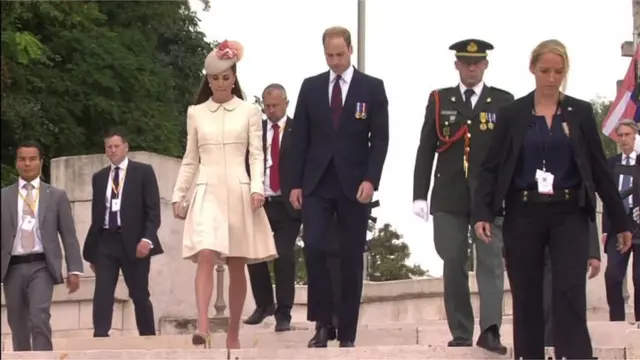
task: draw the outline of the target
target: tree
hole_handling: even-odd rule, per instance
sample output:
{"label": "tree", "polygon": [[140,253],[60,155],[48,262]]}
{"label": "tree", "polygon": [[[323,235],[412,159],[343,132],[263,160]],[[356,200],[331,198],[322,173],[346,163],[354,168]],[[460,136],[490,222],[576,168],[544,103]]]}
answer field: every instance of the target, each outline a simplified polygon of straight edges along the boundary
{"label": "tree", "polygon": [[[598,127],[597,127],[599,131],[602,127],[602,124],[613,102],[607,100],[602,97],[597,97],[591,101],[592,105],[594,109],[594,113]],[[616,143],[612,139],[605,135],[600,131],[599,134],[602,146],[606,156],[609,157],[614,155],[618,153],[618,148]]]}
{"label": "tree", "polygon": [[397,232],[389,223],[385,223],[382,227],[378,228],[374,233],[370,243],[370,268],[368,274],[370,281],[388,281],[408,279],[427,276],[428,272],[423,269],[418,265],[408,265],[406,264],[411,254],[409,247],[402,239],[402,235]]}
{"label": "tree", "polygon": [[130,147],[171,156],[181,156],[186,136],[184,114],[202,80],[202,62],[212,47],[198,27],[198,19],[185,0],[170,2],[101,2],[95,1],[73,2],[2,2],[2,142],[1,162],[3,186],[16,178],[13,172],[15,147],[21,139],[34,139],[42,143],[46,154],[44,176],[48,179],[48,158],[102,152],[102,134],[109,128],[118,127],[129,133]]}

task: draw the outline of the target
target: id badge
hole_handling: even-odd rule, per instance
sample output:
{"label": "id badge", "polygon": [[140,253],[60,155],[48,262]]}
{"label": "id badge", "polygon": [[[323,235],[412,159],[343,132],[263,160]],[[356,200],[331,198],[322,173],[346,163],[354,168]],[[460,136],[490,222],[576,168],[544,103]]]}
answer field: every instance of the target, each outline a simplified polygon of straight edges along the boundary
{"label": "id badge", "polygon": [[33,231],[34,227],[35,227],[36,221],[33,217],[29,216],[25,216],[21,225],[21,229],[29,232]]}
{"label": "id badge", "polygon": [[110,211],[113,212],[118,212],[120,209],[120,199],[113,199],[111,200],[111,204]]}
{"label": "id badge", "polygon": [[538,170],[536,174],[536,178],[538,187],[538,192],[542,194],[553,195],[553,185],[554,175],[548,172]]}

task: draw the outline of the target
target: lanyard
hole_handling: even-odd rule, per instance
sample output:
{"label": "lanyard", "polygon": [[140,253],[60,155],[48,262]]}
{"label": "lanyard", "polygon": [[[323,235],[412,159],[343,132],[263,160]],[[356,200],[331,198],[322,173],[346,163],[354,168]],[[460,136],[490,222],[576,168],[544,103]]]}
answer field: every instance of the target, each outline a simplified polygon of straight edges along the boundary
{"label": "lanyard", "polygon": [[27,205],[33,212],[35,215],[37,212],[39,193],[39,188],[35,188],[32,190],[27,190],[30,191],[35,191],[35,193],[33,197],[33,203],[27,201],[25,194],[24,196],[20,190],[19,195],[22,199],[25,205]]}
{"label": "lanyard", "polygon": [[[111,187],[116,196],[116,198],[119,198],[120,192],[122,188],[123,184],[125,180],[126,170],[122,169],[121,168],[122,173],[118,176],[122,179],[121,180],[116,188],[116,185],[115,187],[114,176],[110,176],[111,180]],[[115,176],[115,170],[113,173],[114,173]]]}
{"label": "lanyard", "polygon": [[[555,110],[552,116],[552,120],[550,125],[548,127],[548,133],[545,137],[544,143],[543,144],[542,167],[542,171],[546,172],[546,161],[548,145],[552,136],[552,130],[556,114],[557,115],[561,115],[560,108],[560,102],[558,102]],[[545,126],[546,124],[546,117],[543,116],[543,120],[545,121]],[[533,111],[536,116],[535,107]]]}

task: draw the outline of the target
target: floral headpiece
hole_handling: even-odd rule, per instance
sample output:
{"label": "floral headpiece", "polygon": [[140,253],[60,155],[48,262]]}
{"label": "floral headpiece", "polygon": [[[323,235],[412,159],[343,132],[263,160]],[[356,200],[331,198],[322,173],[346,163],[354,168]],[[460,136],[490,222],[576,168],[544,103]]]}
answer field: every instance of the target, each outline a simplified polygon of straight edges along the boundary
{"label": "floral headpiece", "polygon": [[234,41],[225,40],[219,44],[215,49],[216,55],[219,59],[224,60],[235,60],[236,62],[240,61],[243,55],[244,50],[242,45],[238,42]]}

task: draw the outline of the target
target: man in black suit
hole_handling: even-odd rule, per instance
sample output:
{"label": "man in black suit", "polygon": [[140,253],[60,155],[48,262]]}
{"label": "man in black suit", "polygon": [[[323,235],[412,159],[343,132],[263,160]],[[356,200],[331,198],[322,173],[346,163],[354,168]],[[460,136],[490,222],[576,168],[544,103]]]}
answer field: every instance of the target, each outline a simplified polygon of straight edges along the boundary
{"label": "man in black suit", "polygon": [[[460,77],[459,85],[434,91],[429,98],[415,163],[414,178],[414,213],[426,221],[433,215],[434,242],[437,253],[443,260],[444,301],[448,324],[453,339],[448,342],[449,347],[472,347],[474,328],[474,316],[471,301],[467,268],[468,256],[468,237],[470,221],[470,210],[473,206],[472,195],[475,187],[477,175],[494,133],[495,117],[498,108],[513,101],[513,95],[499,88],[488,86],[483,82],[483,75],[488,66],[487,52],[494,47],[487,42],[476,39],[466,39],[451,45],[450,49],[455,51],[456,60],[455,65]],[[493,223],[494,241],[488,245],[472,234],[478,257],[476,274],[480,303],[479,320],[481,333],[477,341],[477,346],[503,355],[508,351],[500,342],[500,328],[502,324],[504,284],[501,231],[503,218],[499,216]],[[436,152],[438,155],[429,210],[427,201]]]}
{"label": "man in black suit", "polygon": [[114,293],[121,270],[135,309],[135,316],[139,334],[143,336],[156,335],[155,322],[152,304],[150,300],[149,285],[150,257],[164,253],[157,234],[160,224],[160,198],[156,176],[152,166],[127,159],[128,143],[121,132],[111,132],[105,136],[104,141],[106,154],[112,164],[93,174],[92,182],[92,219],[83,250],[83,257],[89,263],[96,276],[93,304],[94,337],[107,337],[111,328],[114,302]]}
{"label": "man in black suit", "polygon": [[[605,271],[605,283],[610,315],[610,321],[626,321],[625,301],[623,295],[623,283],[626,276],[630,257],[632,252],[634,259],[633,263],[634,303],[635,320],[640,322],[640,244],[635,243],[628,252],[621,253],[616,249],[617,241],[615,233],[611,229],[610,216],[607,211],[603,211],[602,222],[603,242],[608,259]],[[616,126],[617,141],[622,153],[609,158],[608,163],[618,188],[621,193],[627,192],[631,189],[636,178],[633,173],[637,162],[637,155],[634,150],[635,136],[638,131],[638,125],[632,120],[621,120]],[[628,214],[630,224],[637,229],[637,224],[632,220],[634,203],[638,199],[633,194],[622,197]],[[639,237],[635,233],[634,238]]]}
{"label": "man in black suit", "polygon": [[263,146],[265,154],[265,210],[274,234],[278,257],[274,262],[274,269],[277,306],[274,302],[273,289],[268,263],[264,262],[248,265],[248,268],[256,309],[243,323],[251,325],[259,324],[267,317],[275,314],[276,323],[275,332],[287,331],[291,329],[291,310],[294,302],[295,288],[296,266],[294,253],[295,243],[300,231],[301,223],[300,211],[293,208],[288,199],[291,188],[290,175],[291,132],[293,120],[286,115],[288,104],[287,93],[281,84],[271,84],[264,89],[262,96],[263,109],[268,120],[263,122]]}
{"label": "man in black suit", "polygon": [[310,347],[327,347],[326,327],[331,323],[331,310],[330,282],[326,266],[326,230],[335,214],[337,219],[340,247],[342,282],[342,303],[339,312],[338,339],[341,347],[353,347],[355,343],[362,287],[363,258],[362,254],[366,239],[370,202],[379,184],[388,146],[389,135],[388,114],[388,101],[382,80],[367,75],[355,69],[350,62],[352,51],[350,31],[341,27],[333,27],[326,30],[323,35],[324,52],[330,70],[304,80],[300,90],[294,116],[295,122],[293,129],[294,154],[292,185],[290,200],[293,206],[302,211],[310,307],[314,303],[321,312],[318,321],[324,325],[318,331],[318,340]]}

